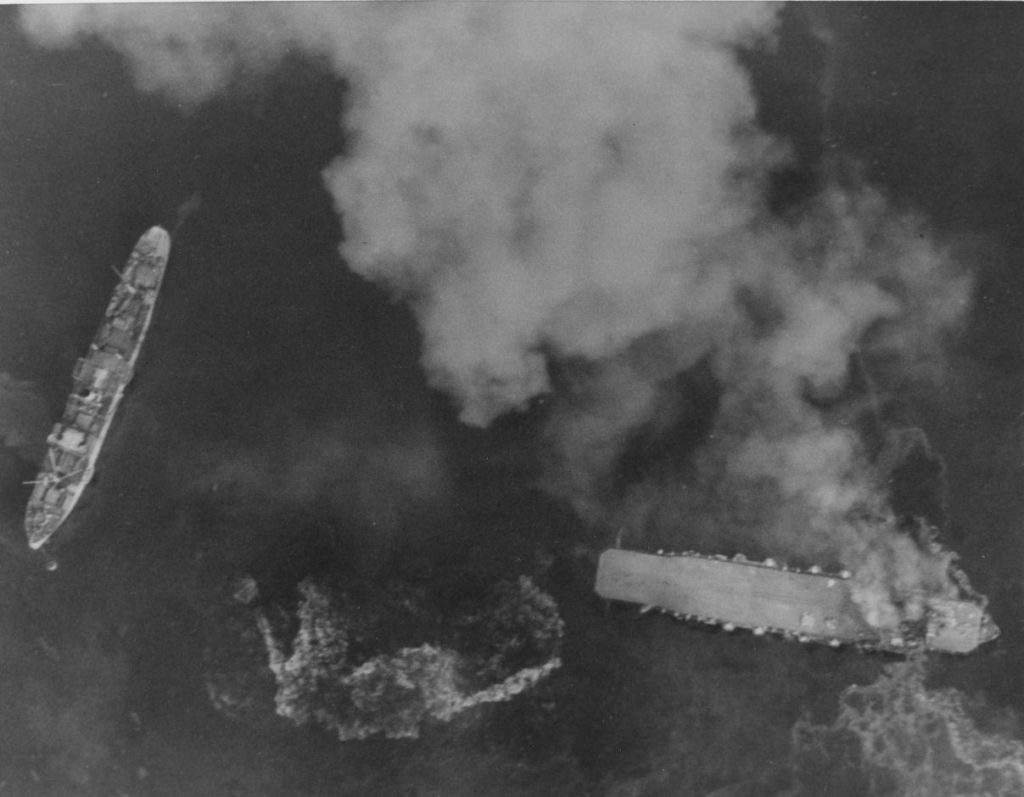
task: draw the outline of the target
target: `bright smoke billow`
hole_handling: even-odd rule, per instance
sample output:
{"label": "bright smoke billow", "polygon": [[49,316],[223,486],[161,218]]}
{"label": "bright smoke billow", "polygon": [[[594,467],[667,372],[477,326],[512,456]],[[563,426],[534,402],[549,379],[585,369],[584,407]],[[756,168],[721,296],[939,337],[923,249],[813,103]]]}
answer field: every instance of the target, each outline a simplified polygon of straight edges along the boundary
{"label": "bright smoke billow", "polygon": [[[324,59],[349,86],[350,152],[327,168],[323,177],[345,224],[341,253],[352,270],[390,287],[413,307],[424,336],[423,365],[431,384],[454,397],[464,422],[481,427],[554,391],[548,434],[552,451],[548,485],[590,522],[616,520],[694,528],[703,545],[724,547],[748,534],[779,554],[836,559],[855,571],[866,616],[879,623],[898,611],[892,593],[951,591],[945,555],[893,532],[886,496],[857,432],[821,407],[844,393],[855,353],[881,354],[922,378],[937,371],[939,340],[965,310],[970,287],[915,219],[902,217],[869,189],[830,189],[786,222],[768,212],[764,199],[770,171],[786,161],[786,148],[757,129],[752,91],[733,50],[737,43],[771,36],[775,10],[759,4],[502,4],[33,7],[22,15],[25,30],[45,45],[66,46],[81,35],[94,34],[129,56],[140,87],[192,104],[228,87],[245,72],[271,68],[292,49]],[[689,462],[687,479],[652,475],[608,500],[606,487],[637,429],[672,431],[681,375],[708,368],[720,394],[710,431]]]}

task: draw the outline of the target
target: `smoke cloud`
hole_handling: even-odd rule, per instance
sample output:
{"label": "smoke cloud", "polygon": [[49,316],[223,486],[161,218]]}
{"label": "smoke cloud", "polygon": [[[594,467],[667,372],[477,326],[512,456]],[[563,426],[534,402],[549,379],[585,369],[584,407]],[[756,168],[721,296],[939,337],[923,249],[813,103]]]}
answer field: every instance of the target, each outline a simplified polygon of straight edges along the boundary
{"label": "smoke cloud", "polygon": [[[192,104],[272,67],[293,48],[322,59],[348,82],[350,151],[323,172],[346,230],[341,252],[351,269],[390,288],[413,307],[423,333],[423,365],[432,385],[452,395],[466,424],[481,426],[554,390],[547,431],[552,453],[548,487],[591,521],[617,520],[636,528],[686,529],[686,540],[715,549],[753,539],[792,555],[836,557],[856,570],[866,615],[879,621],[899,611],[891,593],[908,585],[940,592],[953,588],[944,574],[947,556],[894,535],[885,492],[855,424],[828,409],[848,392],[852,356],[895,360],[914,379],[941,374],[941,341],[969,303],[970,285],[919,218],[897,212],[867,186],[832,187],[785,219],[770,211],[764,199],[769,176],[786,158],[786,147],[757,130],[755,101],[733,48],[738,41],[771,34],[775,10],[760,4],[503,4],[378,4],[227,6],[36,6],[23,12],[24,30],[47,46],[67,46],[83,35],[98,36],[127,56],[141,87]],[[639,434],[671,436],[693,412],[693,399],[679,384],[704,367],[717,401],[708,433],[682,466],[621,483],[622,459]]]}
{"label": "smoke cloud", "polygon": [[424,365],[433,383],[456,396],[466,422],[482,425],[549,389],[545,351],[596,358],[614,354],[636,338],[704,308],[710,313],[723,302],[723,280],[710,278],[711,264],[696,251],[703,240],[731,230],[750,216],[749,192],[730,184],[746,165],[756,166],[768,141],[752,133],[745,138],[749,158],[737,157],[737,132],[752,122],[755,104],[726,44],[742,32],[763,27],[773,13],[762,8],[688,6],[643,8],[497,4],[399,8],[394,7],[155,9],[71,7],[25,13],[25,30],[47,45],[67,44],[80,34],[96,34],[128,55],[143,90],[165,89],[182,101],[198,101],[254,67],[270,68],[292,47],[328,57],[351,83],[353,100],[346,121],[356,133],[353,152],[327,169],[324,179],[346,221],[342,253],[353,270],[389,284],[412,301],[424,330]]}

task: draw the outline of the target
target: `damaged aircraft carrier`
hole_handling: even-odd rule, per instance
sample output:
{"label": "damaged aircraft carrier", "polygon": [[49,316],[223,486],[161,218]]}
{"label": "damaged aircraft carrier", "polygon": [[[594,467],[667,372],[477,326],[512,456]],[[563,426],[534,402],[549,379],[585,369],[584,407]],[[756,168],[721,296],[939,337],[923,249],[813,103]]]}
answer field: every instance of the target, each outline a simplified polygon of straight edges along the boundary
{"label": "damaged aircraft carrier", "polygon": [[906,654],[919,650],[967,653],[1000,635],[986,608],[986,599],[969,589],[965,576],[955,580],[962,586],[958,598],[923,596],[925,608],[922,620],[880,627],[869,624],[853,598],[853,578],[849,572],[828,573],[816,567],[804,571],[784,567],[770,559],[760,563],[741,557],[710,556],[693,553],[657,554],[611,548],[600,555],[595,590],[602,598],[634,603],[694,621],[715,625],[727,631],[747,629],[758,635],[770,633],[805,642],[817,642],[836,647],[852,645],[864,650]]}

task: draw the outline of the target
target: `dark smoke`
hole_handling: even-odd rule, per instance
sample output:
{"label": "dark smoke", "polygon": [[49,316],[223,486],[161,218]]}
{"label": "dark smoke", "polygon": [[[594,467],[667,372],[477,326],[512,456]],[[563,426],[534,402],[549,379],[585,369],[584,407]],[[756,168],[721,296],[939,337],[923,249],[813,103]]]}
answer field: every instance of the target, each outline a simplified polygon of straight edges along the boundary
{"label": "dark smoke", "polygon": [[[842,395],[855,352],[893,359],[922,378],[939,370],[942,334],[956,325],[969,301],[969,282],[918,218],[893,211],[881,194],[857,183],[827,186],[784,222],[770,213],[764,198],[771,173],[784,163],[786,147],[758,131],[750,88],[732,47],[744,37],[771,36],[774,11],[760,7],[647,6],[497,6],[421,7],[399,15],[391,7],[271,8],[241,14],[224,7],[190,14],[113,7],[45,8],[24,15],[25,29],[47,45],[65,44],[86,33],[98,35],[129,55],[141,87],[195,102],[215,93],[244,68],[274,66],[291,47],[327,58],[352,87],[350,152],[323,172],[346,229],[341,251],[352,270],[389,286],[413,307],[423,334],[422,362],[430,383],[454,396],[464,422],[481,426],[552,391],[551,370],[577,360],[576,391],[587,396],[582,407],[560,399],[548,425],[559,469],[549,482],[592,522],[614,514],[628,526],[670,521],[726,530],[698,535],[712,548],[745,524],[790,556],[829,556],[862,573],[865,611],[872,618],[891,615],[886,585],[894,581],[945,593],[945,560],[890,539],[887,500],[856,432],[829,421],[807,397]],[[669,395],[700,362],[708,366],[720,392],[715,420],[685,479],[678,473],[638,483],[611,506],[599,497],[638,430],[673,423],[657,416],[676,403]],[[254,33],[273,21],[275,34],[258,39]],[[875,562],[900,561],[893,573]]]}

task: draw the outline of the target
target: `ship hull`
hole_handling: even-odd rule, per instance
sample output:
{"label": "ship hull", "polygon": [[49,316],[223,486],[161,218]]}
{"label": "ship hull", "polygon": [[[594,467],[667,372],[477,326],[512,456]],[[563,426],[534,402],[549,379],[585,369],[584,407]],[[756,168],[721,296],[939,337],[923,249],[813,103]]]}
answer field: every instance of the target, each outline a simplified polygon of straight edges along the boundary
{"label": "ship hull", "polygon": [[800,639],[837,645],[850,644],[864,648],[904,653],[915,647],[961,653],[969,652],[998,634],[983,607],[974,601],[945,598],[929,599],[926,618],[914,626],[906,624],[887,629],[869,625],[852,597],[851,582],[847,575],[797,571],[757,563],[694,555],[657,555],[619,549],[605,550],[600,559],[594,591],[602,597],[657,608],[676,615],[731,628],[746,628],[758,633],[774,633]]}
{"label": "ship hull", "polygon": [[163,228],[153,227],[139,239],[128,260],[108,305],[103,321],[85,356],[76,363],[72,388],[61,420],[47,439],[47,455],[34,487],[26,512],[26,530],[29,546],[37,550],[47,543],[78,503],[95,472],[96,464],[127,386],[130,381],[151,321],[170,251],[170,236]]}

